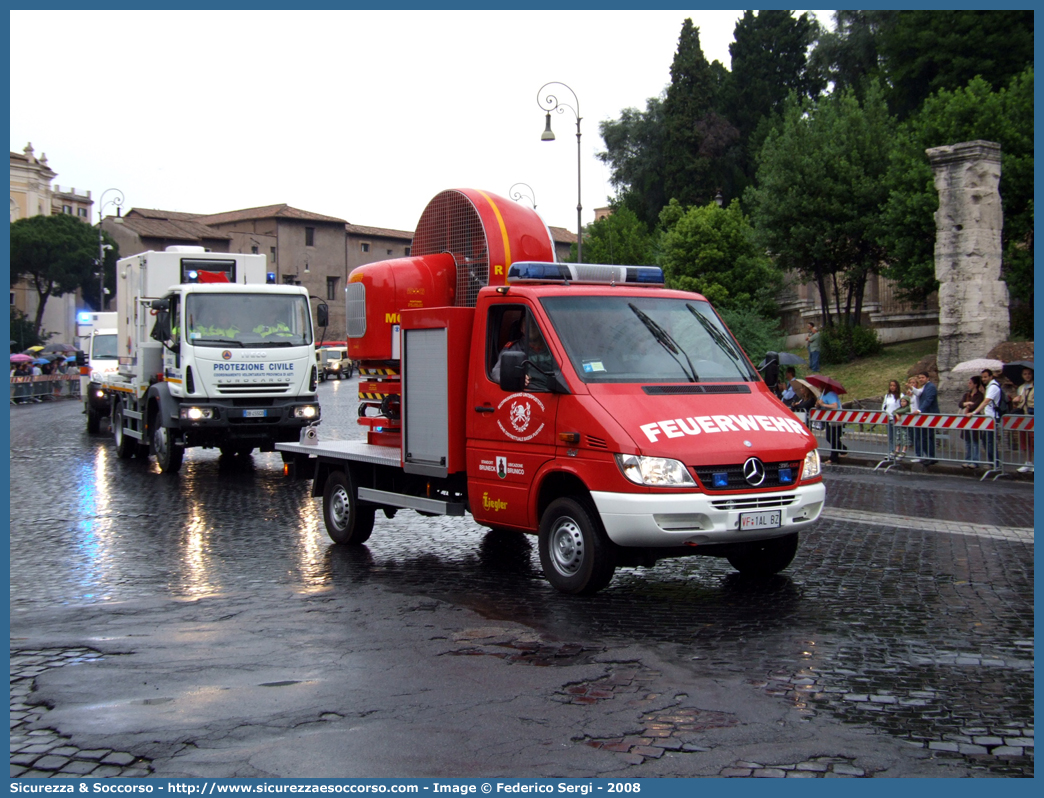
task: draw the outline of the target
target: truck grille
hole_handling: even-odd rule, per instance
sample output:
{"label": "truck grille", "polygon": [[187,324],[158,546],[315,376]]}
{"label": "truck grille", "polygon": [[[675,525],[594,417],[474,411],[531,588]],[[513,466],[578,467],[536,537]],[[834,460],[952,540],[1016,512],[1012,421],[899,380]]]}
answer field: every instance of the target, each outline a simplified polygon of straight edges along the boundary
{"label": "truck grille", "polygon": [[[760,490],[783,487],[791,487],[795,486],[800,475],[801,461],[785,461],[784,462],[764,463],[766,475],[763,483],[756,487],[751,486],[743,476],[743,464],[735,464],[716,466],[692,466],[693,470],[707,492],[715,492],[745,490]],[[715,486],[713,474],[727,474],[727,486]],[[779,476],[780,470],[789,468],[791,472],[791,481],[781,482]]]}
{"label": "truck grille", "polygon": [[769,495],[761,496],[712,500],[711,505],[718,510],[747,510],[781,508],[792,504],[796,501],[796,497],[793,493],[783,495]]}
{"label": "truck grille", "polygon": [[218,394],[226,396],[230,396],[248,394],[282,394],[287,392],[290,387],[290,383],[270,383],[266,384],[249,386],[219,386],[217,390]]}

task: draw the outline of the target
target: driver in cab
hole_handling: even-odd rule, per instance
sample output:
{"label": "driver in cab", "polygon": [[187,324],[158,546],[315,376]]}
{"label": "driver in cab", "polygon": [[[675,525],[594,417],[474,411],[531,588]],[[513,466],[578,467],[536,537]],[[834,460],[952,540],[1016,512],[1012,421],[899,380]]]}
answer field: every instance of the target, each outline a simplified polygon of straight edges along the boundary
{"label": "driver in cab", "polygon": [[504,352],[522,352],[526,354],[527,363],[524,383],[527,391],[546,392],[550,391],[550,375],[556,367],[555,361],[549,350],[537,324],[530,322],[528,313],[512,325],[509,335],[509,342],[501,351],[491,373],[493,380],[499,383]]}

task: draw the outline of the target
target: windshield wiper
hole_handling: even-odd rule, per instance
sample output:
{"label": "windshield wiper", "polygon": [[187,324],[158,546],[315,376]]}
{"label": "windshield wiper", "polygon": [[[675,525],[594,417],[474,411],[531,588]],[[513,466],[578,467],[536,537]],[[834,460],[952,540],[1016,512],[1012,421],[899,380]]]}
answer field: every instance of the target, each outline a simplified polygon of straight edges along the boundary
{"label": "windshield wiper", "polygon": [[194,345],[209,344],[224,346],[234,346],[242,348],[245,345],[241,341],[234,339],[210,338],[200,338],[196,339],[190,339],[190,344]]}
{"label": "windshield wiper", "polygon": [[741,365],[747,373],[748,379],[755,379],[746,365],[743,358],[736,350],[732,343],[712,322],[700,313],[690,304],[686,302],[686,307],[689,311],[700,323],[708,334],[723,351],[737,363]]}
{"label": "windshield wiper", "polygon": [[[678,364],[690,382],[698,382],[699,378],[685,350],[656,322],[632,303],[628,303],[628,306],[649,330],[657,341],[672,357]],[[689,369],[677,358],[678,353],[684,357]]]}

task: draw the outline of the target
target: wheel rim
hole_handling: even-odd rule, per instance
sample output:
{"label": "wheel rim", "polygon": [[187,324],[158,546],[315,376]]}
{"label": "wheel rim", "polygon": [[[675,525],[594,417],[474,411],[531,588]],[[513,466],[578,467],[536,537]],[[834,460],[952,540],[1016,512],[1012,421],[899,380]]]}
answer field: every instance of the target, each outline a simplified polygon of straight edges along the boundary
{"label": "wheel rim", "polygon": [[166,428],[159,426],[154,436],[154,441],[156,453],[158,460],[162,461],[166,458],[168,451],[169,441]]}
{"label": "wheel rim", "polygon": [[346,490],[342,487],[338,485],[331,496],[330,509],[332,519],[336,527],[340,530],[344,530],[347,526],[350,509],[350,498]]}
{"label": "wheel rim", "polygon": [[582,531],[576,521],[571,518],[562,518],[557,523],[550,536],[550,552],[553,565],[556,571],[565,577],[574,576],[580,569],[584,560],[585,549]]}

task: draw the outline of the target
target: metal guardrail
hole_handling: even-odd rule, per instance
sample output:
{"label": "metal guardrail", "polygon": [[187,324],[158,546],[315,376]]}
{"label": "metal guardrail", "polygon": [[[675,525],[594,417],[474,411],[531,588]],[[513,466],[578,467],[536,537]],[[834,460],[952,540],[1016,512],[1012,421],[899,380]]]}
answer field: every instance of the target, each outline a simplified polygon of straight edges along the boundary
{"label": "metal guardrail", "polygon": [[65,398],[80,398],[79,374],[55,374],[53,375],[18,376],[10,376],[10,404],[18,404]]}
{"label": "metal guardrail", "polygon": [[941,462],[961,465],[970,469],[986,469],[980,478],[999,477],[1030,465],[1033,455],[1033,415],[1009,415],[1002,418],[999,426],[992,417],[957,414],[909,414],[890,417],[882,411],[846,410],[809,410],[806,424],[820,442],[820,454],[826,458],[856,455],[878,461],[874,470],[888,471],[895,466],[918,462],[929,464]]}

